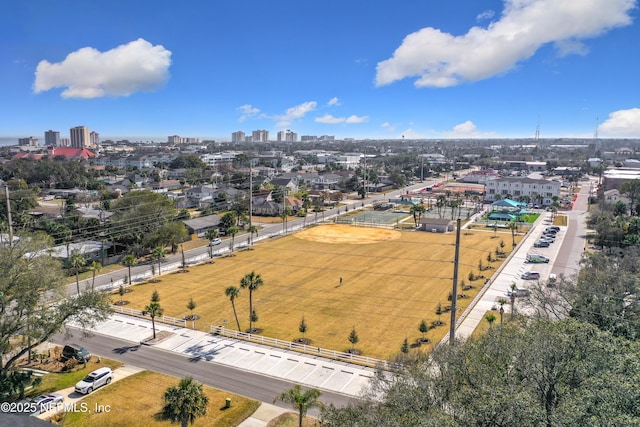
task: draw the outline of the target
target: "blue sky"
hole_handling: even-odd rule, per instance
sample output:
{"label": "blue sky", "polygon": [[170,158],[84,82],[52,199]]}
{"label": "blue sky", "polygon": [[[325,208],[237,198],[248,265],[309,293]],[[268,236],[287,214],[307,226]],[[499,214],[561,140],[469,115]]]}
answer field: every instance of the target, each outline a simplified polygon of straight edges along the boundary
{"label": "blue sky", "polygon": [[541,137],[593,137],[597,126],[599,137],[640,137],[640,72],[638,12],[636,0],[453,0],[449,1],[305,0],[166,1],[162,0],[63,1],[31,0],[2,2],[0,12],[0,136],[42,136],[47,129],[59,130],[64,138],[71,127],[84,125],[104,136],[173,136],[228,139],[233,131],[269,130],[273,139],[278,130],[291,129],[299,135],[334,135],[338,138],[491,138],[534,137],[539,119]]}

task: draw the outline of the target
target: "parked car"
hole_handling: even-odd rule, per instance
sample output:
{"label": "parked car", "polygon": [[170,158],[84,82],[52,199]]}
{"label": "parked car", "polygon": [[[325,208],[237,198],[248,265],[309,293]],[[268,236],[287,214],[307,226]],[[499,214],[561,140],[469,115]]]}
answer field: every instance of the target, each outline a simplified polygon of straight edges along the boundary
{"label": "parked car", "polygon": [[521,278],[525,280],[536,280],[540,279],[540,273],[535,271],[529,271],[522,274]]}
{"label": "parked car", "polygon": [[216,246],[222,244],[222,240],[220,238],[216,238],[212,240],[211,240],[208,245],[211,246]]}
{"label": "parked car", "polygon": [[560,231],[560,228],[557,226],[547,226],[544,231],[547,232],[547,231],[554,232],[556,233]]}
{"label": "parked car", "polygon": [[90,360],[92,355],[83,347],[76,344],[70,343],[71,344],[66,344],[63,348],[61,355],[62,360],[65,361],[69,359],[75,359],[79,362],[86,362]]}
{"label": "parked car", "polygon": [[528,254],[527,257],[526,262],[531,263],[549,263],[549,258],[542,255],[534,254]]}
{"label": "parked car", "polygon": [[514,290],[508,290],[507,292],[507,296],[510,297],[513,295],[516,297],[525,297],[530,295],[530,290],[528,289],[523,289],[517,288]]}
{"label": "parked car", "polygon": [[35,397],[30,402],[36,405],[36,410],[29,415],[35,416],[48,411],[55,408],[56,406],[61,404],[64,400],[64,395],[56,393],[42,395]]}
{"label": "parked car", "polygon": [[113,372],[109,367],[104,367],[96,370],[90,373],[75,385],[75,391],[79,393],[85,394],[89,394],[96,389],[100,387],[108,384],[112,381],[113,377]]}
{"label": "parked car", "polygon": [[550,242],[542,240],[539,240],[535,242],[533,246],[537,248],[549,247],[550,246]]}

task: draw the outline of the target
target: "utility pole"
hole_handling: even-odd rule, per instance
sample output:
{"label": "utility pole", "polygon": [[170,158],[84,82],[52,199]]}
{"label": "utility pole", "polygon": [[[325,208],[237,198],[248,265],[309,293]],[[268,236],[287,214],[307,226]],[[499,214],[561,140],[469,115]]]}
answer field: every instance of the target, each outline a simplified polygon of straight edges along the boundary
{"label": "utility pole", "polygon": [[456,241],[455,246],[454,269],[453,280],[452,293],[451,316],[450,327],[449,342],[451,346],[455,344],[456,311],[457,299],[457,291],[459,263],[460,234],[461,223],[461,220],[462,219],[458,218],[456,224]]}
{"label": "utility pole", "polygon": [[249,159],[250,183],[249,202],[249,225],[250,241],[250,245],[253,245],[253,239],[252,234],[253,236],[252,225],[252,191],[253,193],[252,186],[252,162],[250,158]]}
{"label": "utility pole", "polygon": [[13,245],[13,234],[12,221],[10,204],[9,191],[8,185],[9,184],[5,183],[5,195],[6,199],[7,217],[8,226],[9,240],[9,247],[11,248]]}

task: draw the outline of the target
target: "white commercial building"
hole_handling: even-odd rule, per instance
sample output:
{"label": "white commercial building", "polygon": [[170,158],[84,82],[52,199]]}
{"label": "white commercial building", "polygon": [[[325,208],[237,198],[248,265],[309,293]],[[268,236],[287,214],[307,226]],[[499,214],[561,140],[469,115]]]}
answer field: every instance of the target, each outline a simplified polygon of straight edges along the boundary
{"label": "white commercial building", "polygon": [[490,202],[507,198],[518,201],[521,200],[528,200],[532,203],[540,203],[545,206],[551,205],[553,201],[553,197],[560,195],[561,182],[541,179],[521,178],[504,178],[502,179],[491,180],[486,182],[485,201]]}

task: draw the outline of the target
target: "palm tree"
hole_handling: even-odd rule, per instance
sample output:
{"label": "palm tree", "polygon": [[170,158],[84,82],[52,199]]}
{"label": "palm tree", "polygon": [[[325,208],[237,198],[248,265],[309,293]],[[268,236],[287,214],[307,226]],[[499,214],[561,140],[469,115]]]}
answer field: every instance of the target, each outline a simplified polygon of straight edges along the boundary
{"label": "palm tree", "polygon": [[501,298],[497,301],[500,306],[499,312],[500,316],[500,322],[501,326],[503,324],[504,306],[506,303],[507,302],[505,298]]}
{"label": "palm tree", "polygon": [[210,259],[211,258],[213,258],[213,249],[211,243],[214,239],[219,238],[219,234],[217,230],[213,228],[209,228],[206,233],[206,237],[209,241],[209,247],[208,245]]}
{"label": "palm tree", "polygon": [[129,279],[129,284],[130,286],[132,282],[131,271],[131,267],[137,265],[137,260],[135,256],[130,254],[130,255],[125,256],[122,261],[122,264],[127,267],[128,267]]}
{"label": "palm tree", "polygon": [[496,316],[492,313],[488,313],[485,317],[486,320],[489,324],[491,329],[492,325],[496,319]]}
{"label": "palm tree", "polygon": [[74,269],[75,275],[76,277],[77,293],[80,294],[79,281],[79,273],[80,269],[86,265],[87,261],[81,253],[77,251],[73,251],[69,260],[69,266]]}
{"label": "palm tree", "polygon": [[230,286],[225,289],[225,295],[230,298],[235,318],[237,323],[238,329],[239,332],[241,329],[239,322],[235,305],[235,299],[239,296],[240,292],[239,288],[235,286]]}
{"label": "palm tree", "polygon": [[510,223],[509,221],[509,229],[511,230],[512,238],[512,246],[514,247],[516,246],[515,237],[515,232],[517,228],[517,225],[515,221],[511,221]]}
{"label": "palm tree", "polygon": [[151,317],[152,323],[153,335],[153,339],[157,338],[156,337],[155,321],[155,317],[162,316],[163,310],[159,304],[160,298],[157,290],[154,290],[151,299],[150,304],[146,306],[142,312],[142,315],[145,316],[147,315]]}
{"label": "palm tree", "polygon": [[292,389],[286,390],[274,399],[274,403],[278,400],[291,405],[298,410],[299,416],[299,427],[302,427],[303,419],[309,409],[314,407],[322,409],[326,406],[318,399],[322,394],[322,392],[316,389],[309,389],[304,392],[300,385],[295,385]]}
{"label": "palm tree", "polygon": [[230,248],[233,253],[235,239],[235,235],[239,232],[239,228],[236,226],[232,226],[227,229],[227,234],[230,234],[232,237],[231,244]]}
{"label": "palm tree", "polygon": [[251,244],[253,244],[253,234],[255,234],[257,238],[258,236],[258,231],[259,231],[257,226],[250,226],[248,230],[248,231],[250,234]]}
{"label": "palm tree", "polygon": [[102,269],[102,264],[98,261],[93,261],[88,269],[92,272],[92,288],[91,286],[92,291],[94,290],[95,278],[97,273],[99,273]]}
{"label": "palm tree", "polygon": [[164,247],[162,246],[158,246],[154,248],[153,249],[151,253],[152,259],[157,260],[158,266],[158,275],[162,274],[161,273],[161,260],[165,258],[166,256],[166,251]]}
{"label": "palm tree", "polygon": [[253,309],[252,296],[253,292],[263,285],[264,283],[260,275],[252,271],[251,273],[247,274],[241,279],[240,284],[241,288],[249,290],[249,303],[250,321],[250,325],[249,332],[253,331],[252,330],[252,318],[251,313],[253,313]]}
{"label": "palm tree", "polygon": [[172,422],[180,423],[182,427],[187,427],[189,423],[194,424],[196,417],[207,414],[207,408],[209,401],[203,390],[203,386],[189,377],[180,380],[178,386],[172,386],[167,389],[164,395],[164,406],[162,411],[163,415]]}

